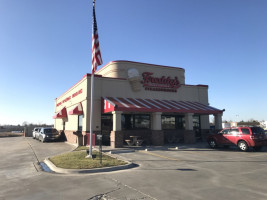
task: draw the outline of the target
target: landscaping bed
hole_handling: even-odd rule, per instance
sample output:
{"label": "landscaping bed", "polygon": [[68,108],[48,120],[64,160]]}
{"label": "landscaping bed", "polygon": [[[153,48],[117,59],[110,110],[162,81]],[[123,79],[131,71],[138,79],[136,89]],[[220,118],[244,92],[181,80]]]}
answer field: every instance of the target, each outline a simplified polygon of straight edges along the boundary
{"label": "landscaping bed", "polygon": [[77,149],[71,152],[59,155],[49,158],[50,161],[57,167],[65,169],[90,169],[108,167],[124,165],[128,164],[127,163],[127,162],[120,160],[117,159],[102,153],[102,165],[100,162],[100,153],[97,151],[93,151],[93,156],[95,157],[94,159],[88,158],[86,158],[87,154],[86,150],[83,150],[83,148]]}

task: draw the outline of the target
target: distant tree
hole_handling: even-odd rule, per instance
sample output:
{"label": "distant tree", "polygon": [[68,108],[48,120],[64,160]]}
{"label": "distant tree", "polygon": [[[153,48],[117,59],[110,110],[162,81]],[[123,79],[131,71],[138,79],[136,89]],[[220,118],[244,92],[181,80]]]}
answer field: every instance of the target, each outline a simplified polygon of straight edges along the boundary
{"label": "distant tree", "polygon": [[247,121],[243,121],[242,119],[242,121],[237,123],[238,126],[260,126],[260,122],[256,121],[258,120],[251,119]]}
{"label": "distant tree", "polygon": [[25,120],[22,124],[22,126],[27,126],[28,124],[27,120],[26,122]]}

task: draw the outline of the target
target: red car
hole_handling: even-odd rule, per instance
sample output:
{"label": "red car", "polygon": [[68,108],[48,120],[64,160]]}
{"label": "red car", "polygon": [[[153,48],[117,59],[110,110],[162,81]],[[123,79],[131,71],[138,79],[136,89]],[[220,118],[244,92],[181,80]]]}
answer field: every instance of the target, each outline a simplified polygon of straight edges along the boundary
{"label": "red car", "polygon": [[207,138],[208,143],[211,148],[215,148],[219,145],[222,145],[226,147],[233,145],[235,145],[242,151],[247,151],[250,147],[255,148],[253,149],[257,151],[261,150],[262,146],[263,146],[267,145],[267,137],[265,134],[263,129],[259,127],[234,127],[230,128],[226,128],[221,131],[217,134],[211,135]]}

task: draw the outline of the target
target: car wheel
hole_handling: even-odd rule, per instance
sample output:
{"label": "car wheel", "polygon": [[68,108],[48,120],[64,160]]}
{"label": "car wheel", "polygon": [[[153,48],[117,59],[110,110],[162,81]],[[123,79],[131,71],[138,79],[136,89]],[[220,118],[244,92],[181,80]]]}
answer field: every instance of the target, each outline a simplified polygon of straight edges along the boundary
{"label": "car wheel", "polygon": [[253,150],[257,151],[261,151],[262,147],[263,146],[258,146],[253,148],[255,149]]}
{"label": "car wheel", "polygon": [[239,143],[238,141],[238,146],[241,151],[248,151],[248,146],[246,142],[244,141],[240,141]]}
{"label": "car wheel", "polygon": [[210,139],[212,140],[208,140],[210,141],[208,142],[210,147],[212,148],[216,148],[217,146],[217,144],[215,140],[214,139]]}

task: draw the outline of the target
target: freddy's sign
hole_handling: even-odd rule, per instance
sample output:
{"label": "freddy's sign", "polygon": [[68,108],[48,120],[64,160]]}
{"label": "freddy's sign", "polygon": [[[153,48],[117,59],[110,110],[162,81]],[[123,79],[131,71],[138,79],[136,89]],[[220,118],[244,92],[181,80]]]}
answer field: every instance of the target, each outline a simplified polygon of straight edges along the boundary
{"label": "freddy's sign", "polygon": [[161,77],[154,77],[152,72],[144,72],[142,73],[143,79],[142,83],[145,90],[159,91],[172,92],[177,92],[177,90],[180,86],[180,83],[177,77],[172,78],[163,76]]}
{"label": "freddy's sign", "polygon": [[55,105],[58,106],[59,106],[65,103],[70,100],[72,99],[70,98],[73,98],[77,96],[83,92],[81,88],[80,90],[67,97],[60,102]]}

